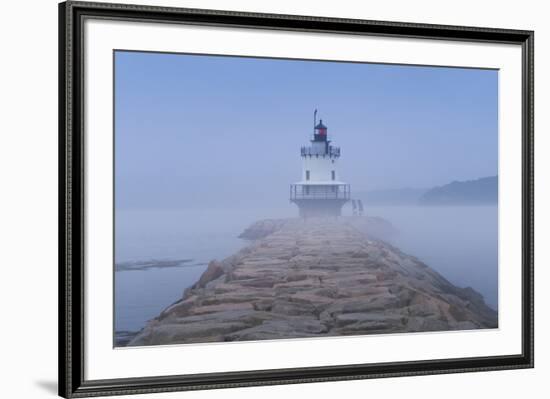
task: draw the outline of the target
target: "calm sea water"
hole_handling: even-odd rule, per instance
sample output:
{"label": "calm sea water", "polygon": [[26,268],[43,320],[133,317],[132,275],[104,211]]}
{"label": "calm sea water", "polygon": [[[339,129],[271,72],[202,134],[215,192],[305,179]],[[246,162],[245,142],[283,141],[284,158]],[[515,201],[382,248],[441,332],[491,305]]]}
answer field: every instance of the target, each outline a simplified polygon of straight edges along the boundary
{"label": "calm sea water", "polygon": [[[115,330],[120,331],[136,331],[143,327],[148,320],[156,316],[167,306],[181,298],[184,289],[196,282],[211,260],[227,257],[247,243],[237,237],[249,225],[259,219],[268,218],[291,217],[298,212],[290,206],[284,209],[225,211],[118,210],[116,216],[116,243],[115,258],[117,262],[157,259],[194,259],[183,267],[150,269],[141,271],[121,271],[115,273]],[[498,249],[497,232],[498,212],[496,206],[462,207],[392,207],[366,207],[366,215],[382,217],[393,223],[400,233],[389,241],[404,252],[416,256],[458,286],[470,286],[482,294],[488,304],[496,309],[498,302]]]}
{"label": "calm sea water", "polygon": [[121,262],[158,259],[193,259],[180,267],[115,272],[115,331],[135,331],[141,329],[147,321],[155,317],[166,307],[181,298],[183,291],[197,281],[211,260],[226,258],[248,243],[237,236],[252,223],[260,219],[290,217],[294,215],[294,209],[288,207],[287,209],[275,210],[252,209],[227,211],[215,210],[191,210],[187,211],[175,210],[117,210],[115,224],[115,262]]}

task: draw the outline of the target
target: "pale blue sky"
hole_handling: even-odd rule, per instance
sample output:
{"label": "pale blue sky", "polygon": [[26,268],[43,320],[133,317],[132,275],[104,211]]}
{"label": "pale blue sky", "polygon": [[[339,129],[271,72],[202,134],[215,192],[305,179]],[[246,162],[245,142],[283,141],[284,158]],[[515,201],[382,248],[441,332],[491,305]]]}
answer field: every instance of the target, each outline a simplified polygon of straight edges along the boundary
{"label": "pale blue sky", "polygon": [[223,201],[233,204],[288,203],[288,184],[300,179],[300,146],[307,144],[312,132],[313,111],[316,107],[328,130],[329,137],[342,149],[339,170],[341,179],[351,184],[354,191],[408,187],[427,187],[498,174],[498,71],[488,70],[289,60],[126,52],[115,53],[115,167],[117,208],[177,208],[213,206]]}

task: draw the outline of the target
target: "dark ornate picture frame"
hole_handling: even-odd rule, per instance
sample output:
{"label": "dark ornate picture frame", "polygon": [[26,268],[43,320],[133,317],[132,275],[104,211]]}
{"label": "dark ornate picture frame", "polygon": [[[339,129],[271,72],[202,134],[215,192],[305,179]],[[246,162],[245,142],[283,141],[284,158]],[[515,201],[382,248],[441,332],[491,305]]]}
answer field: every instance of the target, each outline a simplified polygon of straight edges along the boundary
{"label": "dark ornate picture frame", "polygon": [[[533,259],[534,231],[534,115],[534,55],[533,50],[534,32],[530,31],[390,22],[289,15],[261,14],[240,12],[81,2],[64,2],[59,5],[59,393],[63,398],[175,391],[328,381],[525,368],[534,367],[533,289],[534,285]],[[86,17],[120,20],[174,23],[188,23],[220,26],[398,37],[455,40],[474,42],[521,44],[522,52],[522,312],[522,355],[467,358],[439,359],[420,361],[315,367],[185,375],[98,380],[86,380],[84,376],[84,266],[84,153],[83,28],[83,22]]]}

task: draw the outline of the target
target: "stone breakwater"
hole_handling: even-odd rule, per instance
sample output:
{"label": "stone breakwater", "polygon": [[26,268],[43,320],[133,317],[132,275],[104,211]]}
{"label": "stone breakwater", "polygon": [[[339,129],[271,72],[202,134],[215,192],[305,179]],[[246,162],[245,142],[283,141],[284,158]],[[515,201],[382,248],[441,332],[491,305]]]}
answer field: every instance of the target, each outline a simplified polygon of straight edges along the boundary
{"label": "stone breakwater", "polygon": [[243,237],[256,240],[235,254],[221,261],[212,261],[198,281],[184,292],[182,299],[170,306],[148,324],[128,345],[147,345],[330,336],[493,328],[497,327],[497,313],[486,305],[481,295],[472,289],[456,287],[439,274],[417,259],[403,253],[385,242],[372,239],[368,232],[368,217],[360,230],[350,219],[266,221],[257,223],[243,233]]}

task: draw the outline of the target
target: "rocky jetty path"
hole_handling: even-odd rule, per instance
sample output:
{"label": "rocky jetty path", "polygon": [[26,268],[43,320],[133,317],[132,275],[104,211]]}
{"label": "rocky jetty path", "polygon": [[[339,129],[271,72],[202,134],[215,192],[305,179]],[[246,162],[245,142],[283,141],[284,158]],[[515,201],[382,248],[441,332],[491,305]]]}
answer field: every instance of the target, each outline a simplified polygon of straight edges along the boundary
{"label": "rocky jetty path", "polygon": [[472,289],[456,287],[425,264],[382,241],[375,240],[368,235],[368,220],[359,227],[348,218],[311,220],[289,219],[258,222],[246,230],[242,236],[254,241],[234,255],[220,262],[212,261],[197,283],[184,292],[182,299],[166,309],[157,317],[149,322],[128,345],[145,345],[350,335],[489,328],[497,327],[497,313],[485,304],[481,295]]}

